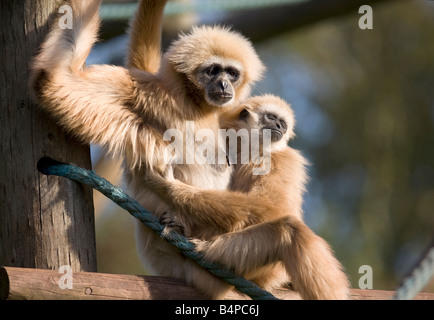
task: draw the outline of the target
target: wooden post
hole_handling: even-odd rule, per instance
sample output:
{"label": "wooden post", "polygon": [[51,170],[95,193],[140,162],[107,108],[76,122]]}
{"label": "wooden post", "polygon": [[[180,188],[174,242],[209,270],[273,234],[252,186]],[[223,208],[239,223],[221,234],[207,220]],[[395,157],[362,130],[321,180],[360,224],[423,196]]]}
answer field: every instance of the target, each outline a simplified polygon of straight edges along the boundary
{"label": "wooden post", "polygon": [[43,112],[32,101],[28,86],[29,66],[32,60],[49,29],[50,23],[57,13],[62,0],[18,0],[18,1],[0,1],[0,241],[0,265],[47,269],[56,269],[63,265],[68,265],[75,271],[96,271],[96,254],[92,191],[88,187],[57,177],[48,177],[38,173],[36,166],[39,159],[45,156],[67,162],[71,162],[86,168],[91,168],[89,147],[82,145],[63,132],[51,119],[49,115]]}

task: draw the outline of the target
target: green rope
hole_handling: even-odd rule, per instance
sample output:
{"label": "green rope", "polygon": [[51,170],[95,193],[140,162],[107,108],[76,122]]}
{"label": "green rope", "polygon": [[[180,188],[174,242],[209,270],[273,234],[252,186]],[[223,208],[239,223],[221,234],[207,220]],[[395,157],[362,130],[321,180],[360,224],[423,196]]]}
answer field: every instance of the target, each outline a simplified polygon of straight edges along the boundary
{"label": "green rope", "polygon": [[114,186],[109,182],[95,174],[93,171],[84,169],[76,166],[59,162],[49,158],[42,158],[38,163],[38,169],[42,174],[60,176],[82,183],[86,184],[99,191],[133,216],[181,251],[184,255],[194,260],[201,266],[216,276],[224,280],[228,283],[232,285],[238,290],[257,300],[273,300],[278,299],[270,293],[260,288],[255,284],[239,276],[217,264],[205,261],[199,253],[195,251],[195,246],[183,236],[173,230],[168,233],[163,233],[164,227],[155,216],[141,206],[138,202],[127,195],[119,188]]}
{"label": "green rope", "polygon": [[419,292],[429,283],[430,279],[434,277],[434,245],[428,251],[417,266],[413,270],[410,274],[404,281],[402,285],[396,290],[395,294],[392,299],[397,300],[410,300],[414,298],[418,292]]}

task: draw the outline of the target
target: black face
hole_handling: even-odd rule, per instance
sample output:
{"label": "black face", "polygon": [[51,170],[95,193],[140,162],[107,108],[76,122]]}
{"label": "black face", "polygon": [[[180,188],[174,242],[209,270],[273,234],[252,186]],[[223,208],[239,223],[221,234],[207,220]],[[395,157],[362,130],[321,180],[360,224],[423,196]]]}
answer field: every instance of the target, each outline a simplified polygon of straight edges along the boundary
{"label": "black face", "polygon": [[237,83],[240,78],[240,71],[234,67],[230,66],[223,66],[217,63],[211,65],[203,70],[201,73],[201,79],[204,83],[208,98],[214,104],[218,105],[222,105],[230,101],[234,96],[234,87],[236,87]]}
{"label": "black face", "polygon": [[[288,126],[285,120],[277,115],[268,111],[267,113],[263,113],[259,115],[259,126],[260,130],[267,129],[271,130],[271,138],[272,142],[276,142],[282,139],[288,130]],[[243,109],[239,115],[239,120],[247,122],[251,115],[248,109]]]}
{"label": "black face", "polygon": [[270,129],[271,131],[271,140],[274,142],[281,140],[288,129],[288,126],[285,120],[273,113],[264,113],[260,115],[260,121],[262,129]]}

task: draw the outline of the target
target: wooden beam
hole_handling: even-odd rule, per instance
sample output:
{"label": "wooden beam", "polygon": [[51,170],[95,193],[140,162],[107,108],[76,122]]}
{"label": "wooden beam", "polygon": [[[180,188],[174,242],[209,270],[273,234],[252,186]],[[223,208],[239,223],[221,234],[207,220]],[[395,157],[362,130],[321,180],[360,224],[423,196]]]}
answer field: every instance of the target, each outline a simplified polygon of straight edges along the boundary
{"label": "wooden beam", "polygon": [[[185,285],[183,281],[162,277],[127,275],[109,274],[82,272],[74,272],[66,282],[62,277],[66,275],[54,270],[48,270],[2,267],[0,271],[0,300],[46,300],[50,299],[59,300],[197,300],[206,299],[203,295],[194,289]],[[394,291],[352,289],[350,299],[355,300],[383,300],[390,299],[393,295]],[[300,300],[299,295],[295,292],[285,289],[280,289],[273,292],[278,298],[288,300]],[[232,291],[225,298],[229,300],[241,300],[250,298]],[[434,293],[421,293],[416,296],[416,300],[434,300]],[[61,289],[59,282],[65,285],[72,280],[72,289]]]}
{"label": "wooden beam", "polygon": [[[219,22],[225,25],[230,25],[248,37],[254,42],[259,42],[268,39],[281,33],[292,31],[298,28],[312,25],[323,20],[337,17],[349,14],[357,15],[359,8],[363,5],[369,5],[374,6],[374,10],[380,3],[388,3],[395,0],[312,0],[291,5],[273,6],[256,10],[248,10],[235,13]],[[355,21],[357,24],[358,18]]]}
{"label": "wooden beam", "polygon": [[[286,4],[255,9],[237,11],[215,21],[206,21],[210,24],[215,23],[231,26],[245,35],[254,42],[261,42],[282,33],[289,32],[305,26],[309,26],[324,20],[350,14],[357,15],[359,7],[363,5],[369,5],[373,6],[374,10],[382,3],[389,3],[396,0],[312,0],[293,4]],[[106,40],[119,35],[124,34],[128,27],[128,21],[114,20],[106,20],[102,26],[101,38]],[[163,32],[163,42],[165,46],[173,40],[177,35],[177,33],[167,32]],[[169,16],[168,20],[172,20],[173,16]]]}
{"label": "wooden beam", "polygon": [[65,286],[68,282],[60,279],[67,274],[62,274],[55,270],[48,270],[17,268],[11,268],[7,267],[0,269],[0,299],[22,300],[133,300],[188,299],[200,299],[201,295],[193,289],[185,286],[182,282],[168,278],[110,274],[82,272],[74,272],[72,275],[72,289],[62,289],[59,284],[60,280]]}

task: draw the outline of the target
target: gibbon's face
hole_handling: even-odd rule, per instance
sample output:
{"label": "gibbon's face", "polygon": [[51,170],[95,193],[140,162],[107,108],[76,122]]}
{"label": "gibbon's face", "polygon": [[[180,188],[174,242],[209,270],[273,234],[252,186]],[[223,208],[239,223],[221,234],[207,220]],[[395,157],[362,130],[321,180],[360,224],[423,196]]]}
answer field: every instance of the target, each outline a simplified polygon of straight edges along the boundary
{"label": "gibbon's face", "polygon": [[240,110],[238,118],[245,128],[250,129],[259,129],[261,133],[265,129],[269,129],[271,132],[271,139],[273,150],[277,150],[285,147],[290,139],[293,135],[294,118],[290,106],[280,99],[276,97],[268,95],[268,96],[252,98]]}
{"label": "gibbon's face", "polygon": [[[271,130],[271,141],[276,142],[280,141],[288,131],[288,125],[284,119],[276,114],[272,112],[261,112],[256,115],[258,120],[252,120],[255,121],[255,128],[262,130],[267,129]],[[251,112],[246,108],[241,111],[239,117],[240,121],[245,121],[245,122],[249,121],[249,118],[252,117]]]}
{"label": "gibbon's face", "polygon": [[215,26],[194,27],[189,34],[181,34],[178,39],[174,41],[164,56],[161,70],[165,70],[166,62],[170,69],[185,76],[190,83],[183,87],[194,88],[195,99],[199,94],[202,101],[213,107],[225,107],[234,106],[248,97],[253,84],[260,80],[265,69],[250,41],[245,38],[240,34],[225,27]]}
{"label": "gibbon's face", "polygon": [[213,59],[205,64],[197,70],[197,82],[203,91],[204,97],[207,103],[216,107],[223,107],[233,103],[236,98],[236,90],[242,82],[243,76],[243,71],[240,65],[233,61],[224,61],[220,59]]}
{"label": "gibbon's face", "polygon": [[259,124],[262,129],[270,129],[271,131],[271,140],[274,142],[280,141],[286,133],[288,128],[288,126],[285,120],[276,114],[272,112],[264,112],[259,114]]}

